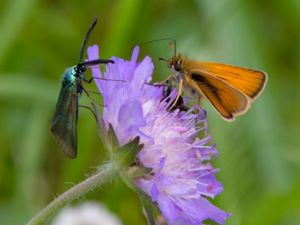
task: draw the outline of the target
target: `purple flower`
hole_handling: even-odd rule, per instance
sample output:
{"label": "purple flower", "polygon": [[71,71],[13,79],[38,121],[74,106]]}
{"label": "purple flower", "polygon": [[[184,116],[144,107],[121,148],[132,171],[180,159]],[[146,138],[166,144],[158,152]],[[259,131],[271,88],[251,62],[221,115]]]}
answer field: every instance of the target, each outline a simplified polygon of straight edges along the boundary
{"label": "purple flower", "polygon": [[[137,136],[145,146],[138,154],[139,161],[146,167],[152,170],[148,176],[135,180],[136,184],[150,196],[153,201],[157,203],[162,214],[169,225],[198,225],[207,220],[212,220],[222,225],[230,215],[216,207],[207,200],[213,198],[222,191],[222,185],[217,181],[214,174],[218,171],[207,162],[217,153],[215,146],[207,145],[211,138],[207,134],[206,112],[196,105],[186,112],[178,109],[170,111],[169,109],[177,94],[176,89],[172,90],[168,97],[164,96],[165,87],[149,85],[154,67],[151,58],[147,56],[140,62],[137,61],[139,48],[135,46],[130,62],[113,56],[114,64],[109,64],[103,76],[98,68],[92,68],[93,77],[103,77],[109,79],[107,80],[94,79],[103,97],[104,104],[103,117],[106,127],[111,123],[121,144],[125,144]],[[98,59],[98,46],[88,47],[89,60]],[[108,81],[110,79],[126,80],[128,82]],[[201,130],[204,136],[200,139],[198,135]]]}

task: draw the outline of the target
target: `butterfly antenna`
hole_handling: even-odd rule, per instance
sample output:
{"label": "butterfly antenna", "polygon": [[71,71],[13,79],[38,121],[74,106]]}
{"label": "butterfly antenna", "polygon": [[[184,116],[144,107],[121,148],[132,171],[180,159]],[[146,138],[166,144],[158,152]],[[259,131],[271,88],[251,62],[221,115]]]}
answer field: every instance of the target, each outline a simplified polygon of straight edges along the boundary
{"label": "butterfly antenna", "polygon": [[175,47],[175,54],[176,52],[176,43],[175,39],[168,37],[164,38],[163,38],[152,40],[145,42],[144,42],[139,45],[143,45],[156,42],[161,41],[166,41],[167,40],[172,42]]}
{"label": "butterfly antenna", "polygon": [[175,42],[176,41],[172,38],[168,37],[164,38],[162,38],[156,39],[141,43],[141,45],[143,45],[155,42],[168,40],[169,41]]}
{"label": "butterfly antenna", "polygon": [[174,56],[178,55],[177,54],[176,47],[176,43],[175,39],[168,37],[164,38],[162,38],[149,41],[141,43],[140,45],[143,45],[155,42],[169,40],[167,41],[171,41],[170,45],[171,47],[174,51]]}
{"label": "butterfly antenna", "polygon": [[167,62],[169,61],[163,58],[159,58],[160,61],[164,61]]}
{"label": "butterfly antenna", "polygon": [[174,57],[175,56],[177,55],[176,46],[176,42],[173,38],[169,44],[170,48],[173,49],[174,53]]}
{"label": "butterfly antenna", "polygon": [[174,56],[177,56],[177,52],[176,48],[177,50],[176,43],[176,42],[173,38],[172,42],[173,40],[174,48]]}
{"label": "butterfly antenna", "polygon": [[97,22],[97,18],[95,16],[93,20],[93,21],[85,36],[80,52],[79,60],[79,64],[82,61],[85,48],[86,45],[90,35],[94,28]]}

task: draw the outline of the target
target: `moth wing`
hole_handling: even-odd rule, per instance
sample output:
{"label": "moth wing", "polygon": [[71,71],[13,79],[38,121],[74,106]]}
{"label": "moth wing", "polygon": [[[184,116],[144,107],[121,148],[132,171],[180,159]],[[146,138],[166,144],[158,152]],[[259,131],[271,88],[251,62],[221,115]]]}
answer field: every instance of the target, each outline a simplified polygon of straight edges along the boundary
{"label": "moth wing", "polygon": [[69,84],[68,86],[61,88],[54,115],[52,121],[51,126],[51,130],[62,149],[65,155],[71,158],[76,158],[77,154],[77,131],[78,109],[78,95],[77,86],[73,84]]}
{"label": "moth wing", "polygon": [[267,79],[267,74],[264,72],[252,69],[234,66],[225,64],[209,62],[197,62],[197,68],[201,68],[204,73],[209,74],[224,81],[230,85],[246,95],[252,99],[255,99],[262,91],[265,86]]}
{"label": "moth wing", "polygon": [[229,85],[224,81],[220,79],[210,75],[197,70],[193,70],[185,76],[184,76],[187,84],[198,94],[202,96],[208,100],[214,107],[217,111],[224,119],[229,121],[234,120],[234,116],[245,113],[247,111],[249,104],[249,98],[244,94],[238,90],[233,87]]}

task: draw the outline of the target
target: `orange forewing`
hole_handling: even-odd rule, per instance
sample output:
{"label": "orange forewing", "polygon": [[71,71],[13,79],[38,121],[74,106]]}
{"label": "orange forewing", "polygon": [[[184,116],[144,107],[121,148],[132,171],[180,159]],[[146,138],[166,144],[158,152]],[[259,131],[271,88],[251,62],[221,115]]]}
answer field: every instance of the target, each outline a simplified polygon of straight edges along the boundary
{"label": "orange forewing", "polygon": [[198,70],[191,70],[183,75],[187,85],[191,87],[194,90],[200,95],[206,98],[215,108],[224,119],[229,120],[233,120],[235,115],[243,114],[247,110],[249,103],[249,99],[246,95],[235,88],[231,86],[224,81],[218,78],[206,73],[204,73]]}
{"label": "orange forewing", "polygon": [[267,79],[267,75],[264,72],[252,69],[244,68],[226,64],[207,62],[201,62],[189,61],[187,67],[191,69],[196,69],[203,73],[205,73],[220,79],[224,81],[231,86],[235,88],[249,97],[253,99],[259,95],[262,91],[265,85]]}

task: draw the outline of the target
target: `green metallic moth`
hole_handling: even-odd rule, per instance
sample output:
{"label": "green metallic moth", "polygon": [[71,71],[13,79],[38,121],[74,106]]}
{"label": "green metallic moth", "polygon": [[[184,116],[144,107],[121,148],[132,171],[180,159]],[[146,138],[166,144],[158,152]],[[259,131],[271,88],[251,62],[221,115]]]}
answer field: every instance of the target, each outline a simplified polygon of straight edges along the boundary
{"label": "green metallic moth", "polygon": [[77,154],[77,129],[78,115],[79,103],[78,105],[79,98],[84,91],[88,94],[86,90],[82,87],[82,81],[89,83],[92,82],[93,78],[87,79],[84,74],[88,67],[95,65],[101,64],[114,63],[114,61],[105,59],[99,59],[90,61],[82,62],[83,55],[86,44],[90,34],[94,28],[97,22],[95,17],[94,20],[87,33],[86,33],[84,41],[80,51],[79,63],[76,65],[66,69],[63,76],[61,86],[60,93],[57,102],[55,111],[52,119],[51,126],[51,131],[54,135],[62,149],[65,155],[72,159],[76,158]]}

